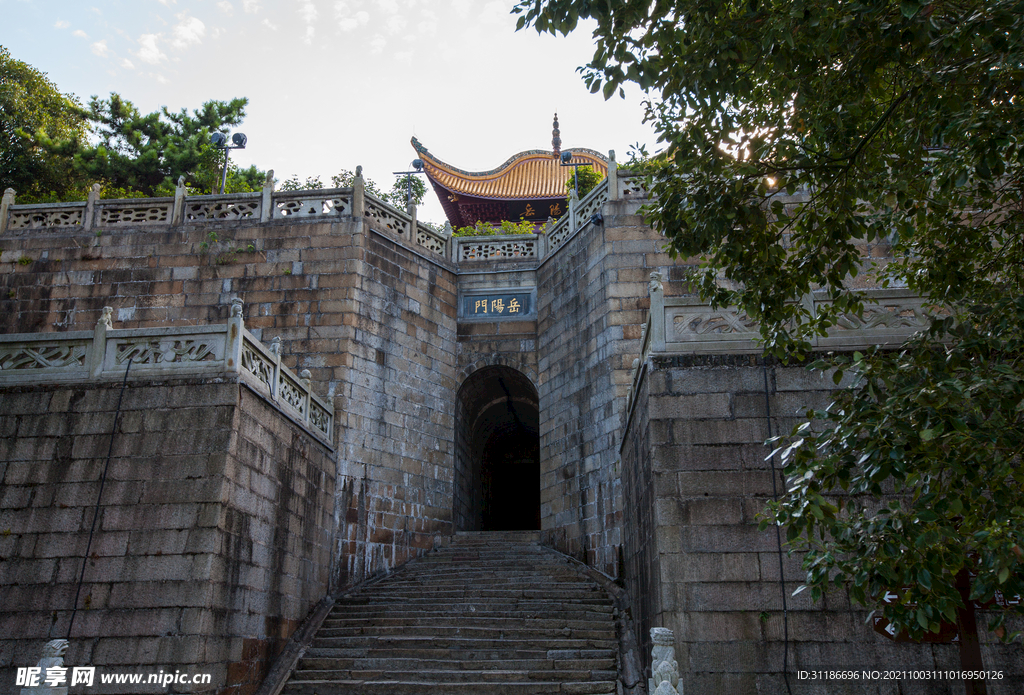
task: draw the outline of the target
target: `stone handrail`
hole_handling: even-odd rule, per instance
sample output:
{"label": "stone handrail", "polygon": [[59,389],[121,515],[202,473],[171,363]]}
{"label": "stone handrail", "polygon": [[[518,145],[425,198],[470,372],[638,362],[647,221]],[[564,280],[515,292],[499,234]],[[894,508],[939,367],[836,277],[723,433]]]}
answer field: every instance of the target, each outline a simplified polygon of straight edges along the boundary
{"label": "stone handrail", "polygon": [[[276,192],[269,181],[260,192],[189,196],[184,185],[178,185],[172,198],[101,199],[99,184],[94,185],[85,202],[17,205],[13,189],[7,189],[0,203],[0,232],[35,229],[79,229],[84,231],[136,227],[142,225],[199,225],[212,222],[265,222],[284,219],[318,219],[344,217],[365,217],[377,226],[441,256],[446,256],[449,245],[446,235],[416,220],[415,207],[409,212],[401,211],[365,192],[365,183],[358,168],[353,187]],[[617,171],[612,152],[608,177],[580,201],[570,196],[569,210],[542,235],[469,238],[453,240],[450,260],[543,259],[589,222],[608,200],[644,197],[639,178]]]}
{"label": "stone handrail", "polygon": [[522,234],[518,235],[508,235],[453,237],[453,259],[456,262],[498,260],[537,260],[544,256],[544,236],[535,234]]}
{"label": "stone handrail", "polygon": [[290,191],[273,191],[273,184],[266,185],[262,192],[236,193],[221,195],[187,195],[184,185],[177,186],[174,197],[125,199],[100,199],[98,184],[94,186],[85,202],[16,205],[14,190],[7,189],[0,204],[0,233],[14,230],[76,228],[84,231],[136,227],[140,225],[158,225],[173,226],[202,224],[212,222],[267,222],[271,220],[319,219],[356,216],[368,218],[376,224],[434,253],[445,255],[446,237],[429,226],[416,221],[415,215],[403,212],[367,193],[361,176],[357,176],[352,187]]}
{"label": "stone handrail", "polygon": [[332,405],[312,392],[308,370],[297,375],[281,363],[278,338],[269,349],[243,327],[241,300],[233,300],[230,319],[226,325],[130,329],[112,329],[112,309],[107,306],[93,331],[0,335],[0,385],[117,380],[124,378],[126,370],[135,378],[213,376],[234,373],[313,434],[328,444],[332,443],[334,414]]}
{"label": "stone handrail", "polygon": [[[759,327],[756,322],[732,307],[713,308],[696,297],[665,297],[662,290],[651,291],[651,350],[656,353],[685,354],[761,354]],[[866,348],[875,345],[899,345],[914,333],[927,327],[929,323],[929,313],[940,311],[907,289],[865,290],[865,308],[862,318],[850,316],[842,318],[826,337],[815,337],[811,342],[812,347],[826,349]],[[827,296],[813,293],[802,300],[812,315],[817,307],[831,303]]]}

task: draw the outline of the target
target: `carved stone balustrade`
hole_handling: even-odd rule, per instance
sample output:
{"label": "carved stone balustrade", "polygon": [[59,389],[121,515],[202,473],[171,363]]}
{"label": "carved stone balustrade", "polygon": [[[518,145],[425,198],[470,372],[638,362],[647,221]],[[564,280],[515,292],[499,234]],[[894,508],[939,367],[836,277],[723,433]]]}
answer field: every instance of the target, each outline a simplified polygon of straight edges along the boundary
{"label": "carved stone balustrade", "polygon": [[298,375],[281,363],[280,353],[265,346],[243,327],[240,301],[236,300],[232,307],[232,315],[226,325],[131,329],[113,329],[111,321],[112,310],[107,306],[94,331],[0,335],[0,385],[81,382],[123,379],[127,370],[129,378],[180,377],[213,377],[234,374],[290,417],[328,445],[332,444],[334,415],[331,403],[312,392],[308,372]]}

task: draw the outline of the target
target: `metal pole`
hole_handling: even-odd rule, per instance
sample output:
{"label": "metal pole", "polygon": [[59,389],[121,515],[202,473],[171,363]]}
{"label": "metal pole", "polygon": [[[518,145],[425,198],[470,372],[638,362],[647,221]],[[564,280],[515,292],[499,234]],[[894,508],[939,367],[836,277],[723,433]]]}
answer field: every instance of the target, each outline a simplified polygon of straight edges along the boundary
{"label": "metal pole", "polygon": [[221,195],[224,195],[226,180],[226,176],[230,151],[231,147],[225,147],[225,160],[223,169],[221,189],[220,190]]}

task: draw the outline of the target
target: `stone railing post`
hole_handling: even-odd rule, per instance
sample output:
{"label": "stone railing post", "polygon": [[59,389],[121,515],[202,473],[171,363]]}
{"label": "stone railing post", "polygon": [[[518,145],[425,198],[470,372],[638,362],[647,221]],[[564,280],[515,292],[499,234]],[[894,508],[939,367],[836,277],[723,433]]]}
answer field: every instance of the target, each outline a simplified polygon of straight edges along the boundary
{"label": "stone railing post", "polygon": [[230,371],[239,372],[241,368],[241,361],[244,325],[242,314],[243,302],[240,298],[236,297],[231,300],[230,318],[228,319],[225,349],[225,368]]}
{"label": "stone railing post", "polygon": [[83,230],[87,231],[91,230],[95,223],[96,211],[100,198],[101,187],[99,183],[94,183],[91,187],[87,197],[86,209],[83,214],[83,221],[82,219]]}
{"label": "stone railing post", "polygon": [[576,231],[577,227],[576,213],[579,202],[575,189],[569,192],[568,212],[570,229],[569,230],[570,234]]}
{"label": "stone railing post", "polygon": [[362,165],[356,166],[356,175],[353,180],[352,189],[352,216],[361,220],[365,215],[365,183],[362,174]]}
{"label": "stone railing post", "polygon": [[304,369],[299,373],[300,383],[304,390],[304,402],[303,415],[304,423],[308,426],[309,422],[311,395],[311,373],[309,369]]}
{"label": "stone railing post", "polygon": [[609,200],[618,200],[619,198],[617,167],[614,150],[610,150],[609,153],[608,176],[608,190]]}
{"label": "stone railing post", "polygon": [[677,690],[678,682],[678,664],[675,658],[674,639],[674,634],[671,630],[664,628],[652,628],[650,632],[652,643],[652,677],[649,681],[649,695],[683,695]]}
{"label": "stone railing post", "polygon": [[265,181],[262,190],[260,221],[267,222],[273,218],[273,203],[274,181],[274,170],[267,170]]}
{"label": "stone railing post", "polygon": [[3,194],[2,199],[0,199],[0,233],[6,231],[8,220],[9,207],[15,203],[15,190],[12,188],[7,188]]}
{"label": "stone railing post", "polygon": [[407,212],[410,217],[410,224],[409,228],[410,232],[410,241],[415,243],[417,238],[417,208],[416,204],[410,201],[407,205]]}
{"label": "stone railing post", "polygon": [[94,380],[102,374],[105,359],[106,345],[106,335],[108,330],[112,329],[112,316],[113,308],[108,306],[103,307],[101,316],[94,329],[92,356],[91,364],[89,366],[91,376]]}
{"label": "stone railing post", "polygon": [[650,301],[651,331],[651,352],[664,352],[666,344],[665,309],[665,303],[662,273],[657,272],[651,272],[650,277],[649,289]]}
{"label": "stone railing post", "polygon": [[450,221],[446,220],[442,233],[445,238],[446,247],[443,256],[452,262],[456,262],[455,253],[454,231],[451,226]]}
{"label": "stone railing post", "polygon": [[271,389],[272,399],[277,402],[280,382],[281,356],[281,338],[278,336],[273,338],[270,347],[270,351],[274,357],[274,368]]}
{"label": "stone railing post", "polygon": [[184,217],[186,192],[184,177],[183,175],[178,177],[174,195],[174,200],[171,218],[171,226],[180,226],[183,222]]}

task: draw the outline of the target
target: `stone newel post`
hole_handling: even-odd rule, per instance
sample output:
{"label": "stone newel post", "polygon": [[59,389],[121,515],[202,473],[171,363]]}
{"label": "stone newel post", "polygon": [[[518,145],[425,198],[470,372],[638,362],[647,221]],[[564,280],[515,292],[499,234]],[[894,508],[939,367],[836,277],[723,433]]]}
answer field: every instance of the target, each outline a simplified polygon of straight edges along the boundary
{"label": "stone newel post", "polygon": [[652,677],[649,681],[649,695],[682,695],[676,688],[678,684],[678,664],[675,658],[674,645],[674,634],[671,630],[664,628],[652,628],[650,632],[652,640]]}
{"label": "stone newel post", "polygon": [[9,207],[15,203],[15,192],[13,188],[7,188],[3,194],[2,199],[0,202],[0,234],[6,230]]}

